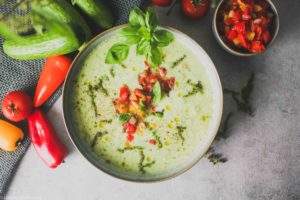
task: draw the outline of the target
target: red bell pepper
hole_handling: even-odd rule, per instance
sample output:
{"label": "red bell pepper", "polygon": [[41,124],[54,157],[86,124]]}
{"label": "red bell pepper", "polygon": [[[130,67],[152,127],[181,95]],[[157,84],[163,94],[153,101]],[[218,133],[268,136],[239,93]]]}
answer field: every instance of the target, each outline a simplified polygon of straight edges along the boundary
{"label": "red bell pepper", "polygon": [[46,61],[40,77],[37,86],[35,93],[34,100],[34,107],[38,107],[45,103],[49,97],[53,94],[62,83],[64,80],[71,65],[72,61],[72,60],[65,56],[54,56],[46,59]]}
{"label": "red bell pepper", "polygon": [[45,114],[41,110],[36,110],[29,116],[28,121],[30,137],[36,151],[42,160],[51,168],[55,168],[62,163],[64,159],[67,154],[67,148],[62,144],[57,135],[52,125]]}

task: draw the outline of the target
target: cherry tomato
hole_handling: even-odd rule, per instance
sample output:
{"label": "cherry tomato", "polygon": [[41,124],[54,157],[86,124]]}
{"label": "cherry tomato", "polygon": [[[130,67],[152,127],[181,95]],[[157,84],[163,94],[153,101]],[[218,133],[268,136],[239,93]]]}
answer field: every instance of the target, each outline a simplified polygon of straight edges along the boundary
{"label": "cherry tomato", "polygon": [[53,56],[55,57],[51,57],[47,58],[42,72],[36,88],[34,99],[34,107],[38,107],[40,106],[54,93],[64,80],[71,65],[72,61],[68,57],[64,56]]}
{"label": "cherry tomato", "polygon": [[29,116],[32,110],[32,101],[31,97],[24,92],[22,91],[15,91],[8,93],[4,98],[2,102],[2,107],[3,115],[8,119],[15,122],[18,122],[23,120]]}
{"label": "cherry tomato", "polygon": [[130,90],[129,89],[127,86],[128,85],[125,85],[121,87],[120,90],[120,95],[119,93],[121,102],[123,102],[123,103],[128,101],[129,99]]}
{"label": "cherry tomato", "polygon": [[172,2],[172,0],[152,0],[152,3],[156,5],[165,7],[170,5]]}
{"label": "cherry tomato", "polygon": [[210,0],[182,0],[181,3],[181,9],[184,14],[188,17],[192,19],[198,19],[204,16],[205,16],[208,11],[210,7]]}
{"label": "cherry tomato", "polygon": [[155,145],[157,144],[157,141],[154,139],[150,139],[149,142],[150,144]]}
{"label": "cherry tomato", "polygon": [[0,120],[0,149],[7,151],[12,151],[16,150],[19,145],[21,141],[24,137],[24,135],[23,131],[19,128],[3,120]]}

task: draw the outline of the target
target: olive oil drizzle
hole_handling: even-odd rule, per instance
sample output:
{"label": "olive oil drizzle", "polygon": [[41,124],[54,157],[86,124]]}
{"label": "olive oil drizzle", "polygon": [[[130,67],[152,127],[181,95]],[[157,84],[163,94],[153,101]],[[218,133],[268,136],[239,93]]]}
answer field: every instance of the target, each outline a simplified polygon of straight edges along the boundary
{"label": "olive oil drizzle", "polygon": [[187,82],[187,84],[189,84],[192,88],[192,90],[190,91],[185,95],[182,97],[187,97],[197,94],[195,93],[199,93],[203,94],[204,91],[202,90],[204,90],[203,85],[201,82],[201,81],[196,82],[198,83],[191,83],[193,82],[189,79]]}
{"label": "olive oil drizzle", "polygon": [[185,136],[184,138],[183,133],[186,129],[186,127],[182,126],[178,126],[176,127],[177,131],[176,134],[178,135],[182,142],[182,146],[183,145],[185,141]]}
{"label": "olive oil drizzle", "polygon": [[156,131],[152,131],[152,134],[155,139],[158,143],[158,148],[162,148],[163,146],[163,144],[162,144],[160,136],[158,136]]}
{"label": "olive oil drizzle", "polygon": [[104,94],[102,95],[108,96],[108,92],[106,88],[103,85],[103,80],[101,79],[100,78],[97,84],[93,86],[93,85],[89,83],[88,86],[88,93],[91,99],[91,103],[94,110],[94,111],[96,118],[99,114],[97,107],[96,102],[95,100],[96,96],[95,92],[98,91],[99,91]]}
{"label": "olive oil drizzle", "polygon": [[103,136],[108,134],[108,132],[106,131],[102,132],[98,131],[100,132],[97,132],[92,141],[91,145],[90,145],[92,149],[96,146],[98,139],[101,139]]}
{"label": "olive oil drizzle", "polygon": [[111,67],[110,70],[110,74],[114,79],[115,75],[115,72],[114,67]]}
{"label": "olive oil drizzle", "polygon": [[172,63],[171,68],[173,69],[181,63],[187,56],[188,55],[184,55]]}
{"label": "olive oil drizzle", "polygon": [[145,159],[146,157],[145,158],[144,148],[140,146],[134,146],[132,147],[126,147],[122,149],[120,148],[117,150],[121,153],[124,153],[126,151],[130,151],[134,150],[138,151],[139,155],[140,155],[140,157],[138,165],[139,171],[143,174],[145,174],[146,173],[145,168],[148,168],[154,165],[155,163],[155,161],[149,162],[144,164]]}

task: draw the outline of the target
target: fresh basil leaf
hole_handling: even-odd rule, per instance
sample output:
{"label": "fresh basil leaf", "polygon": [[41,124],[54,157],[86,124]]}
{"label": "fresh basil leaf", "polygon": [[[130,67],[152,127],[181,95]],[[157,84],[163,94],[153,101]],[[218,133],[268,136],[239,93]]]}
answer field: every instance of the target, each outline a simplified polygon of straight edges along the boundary
{"label": "fresh basil leaf", "polygon": [[138,44],[141,39],[142,38],[136,35],[126,35],[128,36],[123,36],[124,43],[130,45]]}
{"label": "fresh basil leaf", "polygon": [[146,14],[145,15],[145,23],[148,29],[152,31],[157,27],[158,23],[158,15],[155,9],[151,7],[150,6],[147,10]]}
{"label": "fresh basil leaf", "polygon": [[145,24],[145,15],[142,10],[141,11],[138,7],[134,7],[131,11],[129,17],[129,25],[134,26],[144,26]]}
{"label": "fresh basil leaf", "polygon": [[130,26],[126,27],[120,30],[119,33],[119,34],[123,36],[132,35],[137,35],[137,31],[139,30],[139,27],[135,27]]}
{"label": "fresh basil leaf", "polygon": [[161,95],[162,97],[161,92],[161,87],[159,82],[156,82],[152,90],[153,99],[153,103],[156,104],[161,100]]}
{"label": "fresh basil leaf", "polygon": [[120,122],[122,123],[126,122],[130,119],[131,115],[128,113],[124,113],[126,114],[120,114],[119,119]]}
{"label": "fresh basil leaf", "polygon": [[136,51],[138,55],[146,55],[148,51],[149,53],[151,49],[151,46],[150,41],[145,39],[141,39],[137,45],[137,47]]}
{"label": "fresh basil leaf", "polygon": [[151,35],[147,28],[143,26],[141,27],[140,27],[137,33],[137,35],[138,35],[143,38],[149,40],[151,39]]}
{"label": "fresh basil leaf", "polygon": [[129,51],[129,46],[125,44],[118,43],[114,45],[109,49],[109,50],[106,56],[105,63],[110,64],[114,64],[121,63],[127,58]]}
{"label": "fresh basil leaf", "polygon": [[157,43],[157,46],[160,47],[164,47],[171,43],[172,42],[174,38],[173,34],[168,31],[164,30],[158,30],[154,32],[153,36]]}
{"label": "fresh basil leaf", "polygon": [[156,112],[155,111],[155,116],[159,118],[163,118],[164,114],[164,110],[161,111],[159,112],[160,111]]}
{"label": "fresh basil leaf", "polygon": [[155,67],[160,65],[161,64],[162,56],[161,52],[160,51],[157,47],[153,46],[151,47],[151,51],[148,52],[146,56],[146,59],[152,67]]}

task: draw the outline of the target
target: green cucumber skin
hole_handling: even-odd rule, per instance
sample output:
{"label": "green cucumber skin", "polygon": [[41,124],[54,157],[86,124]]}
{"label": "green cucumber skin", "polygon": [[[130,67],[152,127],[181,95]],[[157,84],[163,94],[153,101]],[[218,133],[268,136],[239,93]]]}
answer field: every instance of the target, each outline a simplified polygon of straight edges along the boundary
{"label": "green cucumber skin", "polygon": [[76,50],[80,47],[81,43],[77,40],[64,36],[53,33],[46,33],[42,35],[27,36],[20,42],[10,40],[6,40],[3,44],[3,49],[6,54],[14,59],[23,60],[39,59],[44,58],[51,56],[67,54]]}
{"label": "green cucumber skin", "polygon": [[35,9],[39,11],[39,12],[43,12],[48,14],[54,18],[56,20],[73,25],[77,25],[81,27],[85,33],[85,40],[88,41],[92,36],[91,31],[89,27],[81,15],[75,10],[70,3],[65,0],[42,0],[37,3],[32,3],[32,9]]}
{"label": "green cucumber skin", "polygon": [[91,17],[94,22],[102,28],[107,29],[113,26],[114,21],[114,17],[112,13],[108,7],[100,0],[76,0],[75,3],[80,9],[90,17]]}

